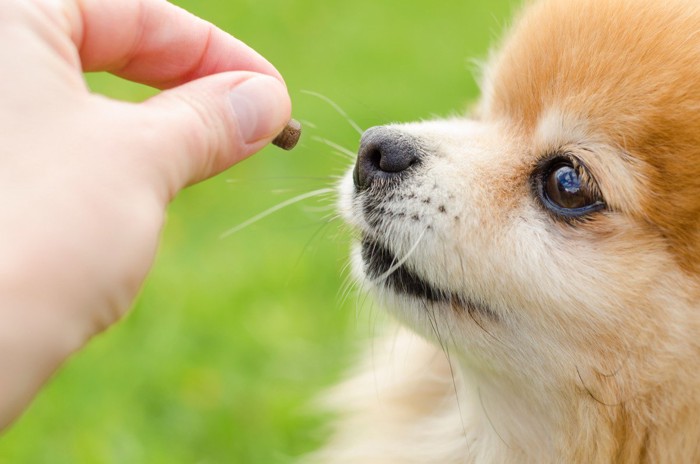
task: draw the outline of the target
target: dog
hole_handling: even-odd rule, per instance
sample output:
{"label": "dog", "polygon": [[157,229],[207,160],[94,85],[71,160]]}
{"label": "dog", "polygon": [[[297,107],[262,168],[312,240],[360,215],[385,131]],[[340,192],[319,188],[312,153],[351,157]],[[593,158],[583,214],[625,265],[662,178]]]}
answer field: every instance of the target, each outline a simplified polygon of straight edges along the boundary
{"label": "dog", "polygon": [[353,252],[354,270],[363,288],[368,288],[405,329],[376,346],[363,368],[334,394],[339,421],[328,446],[315,457],[317,461],[335,463],[700,463],[700,80],[700,3],[696,0],[540,0],[527,5],[483,70],[480,101],[466,117],[374,127],[363,134],[356,163],[341,183],[340,211],[359,234]]}

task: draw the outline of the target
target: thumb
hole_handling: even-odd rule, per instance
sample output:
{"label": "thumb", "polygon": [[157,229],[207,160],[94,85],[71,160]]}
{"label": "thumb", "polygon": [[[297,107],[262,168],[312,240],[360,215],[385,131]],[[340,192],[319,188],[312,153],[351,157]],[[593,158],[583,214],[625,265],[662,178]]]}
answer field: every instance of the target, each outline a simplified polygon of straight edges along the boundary
{"label": "thumb", "polygon": [[215,175],[263,148],[282,130],[291,117],[291,102],[285,86],[279,79],[267,75],[248,72],[229,72],[202,78],[163,92],[142,104],[147,108],[157,148],[146,155],[152,158],[156,165],[156,175],[160,176],[171,198],[182,188]]}

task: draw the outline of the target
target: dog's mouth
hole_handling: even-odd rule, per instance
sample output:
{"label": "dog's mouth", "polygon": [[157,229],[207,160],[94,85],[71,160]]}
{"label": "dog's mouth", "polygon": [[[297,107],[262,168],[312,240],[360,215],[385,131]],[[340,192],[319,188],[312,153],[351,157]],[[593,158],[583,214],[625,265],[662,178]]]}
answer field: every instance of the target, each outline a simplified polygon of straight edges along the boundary
{"label": "dog's mouth", "polygon": [[424,301],[449,305],[453,309],[466,311],[470,313],[477,312],[495,321],[499,320],[498,314],[488,305],[449,291],[435,287],[402,264],[398,265],[399,261],[391,251],[377,241],[365,235],[362,240],[361,256],[363,260],[365,273],[369,279],[380,285],[390,289],[396,293],[416,298]]}
{"label": "dog's mouth", "polygon": [[365,267],[365,273],[371,279],[382,285],[390,288],[397,293],[404,294],[423,299],[428,301],[445,303],[453,301],[453,295],[449,292],[438,289],[419,277],[402,264],[396,265],[399,261],[388,249],[366,235],[362,240],[362,257]]}

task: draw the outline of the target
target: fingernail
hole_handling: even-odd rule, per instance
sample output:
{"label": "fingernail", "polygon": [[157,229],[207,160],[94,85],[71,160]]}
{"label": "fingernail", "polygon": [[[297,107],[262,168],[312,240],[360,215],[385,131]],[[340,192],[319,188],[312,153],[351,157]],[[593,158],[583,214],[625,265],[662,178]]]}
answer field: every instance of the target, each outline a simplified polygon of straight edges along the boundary
{"label": "fingernail", "polygon": [[277,135],[285,125],[289,117],[287,101],[288,97],[286,89],[278,80],[270,76],[260,75],[251,78],[234,87],[228,95],[237,121],[240,134],[244,142],[250,144],[266,138],[271,138]]}

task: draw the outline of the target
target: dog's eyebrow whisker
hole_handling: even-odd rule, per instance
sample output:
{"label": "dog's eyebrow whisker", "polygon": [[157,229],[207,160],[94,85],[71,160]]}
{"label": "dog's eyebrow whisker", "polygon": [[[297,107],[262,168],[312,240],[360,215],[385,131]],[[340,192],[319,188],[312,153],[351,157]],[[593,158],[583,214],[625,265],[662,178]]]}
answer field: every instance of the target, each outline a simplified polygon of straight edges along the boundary
{"label": "dog's eyebrow whisker", "polygon": [[335,192],[335,190],[331,188],[325,188],[316,190],[302,194],[282,202],[254,216],[240,224],[226,231],[219,236],[222,239],[234,234],[247,227],[290,205],[297,203],[306,199],[316,197]]}
{"label": "dog's eyebrow whisker", "polygon": [[343,117],[358,134],[362,135],[364,131],[363,131],[355,121],[351,119],[347,113],[336,103],[328,97],[317,92],[306,90],[301,90],[302,93],[318,98],[330,105],[335,111]]}
{"label": "dog's eyebrow whisker", "polygon": [[314,136],[310,138],[317,142],[322,143],[338,151],[338,155],[339,154],[352,160],[355,160],[357,156],[354,152],[328,139],[318,136]]}

